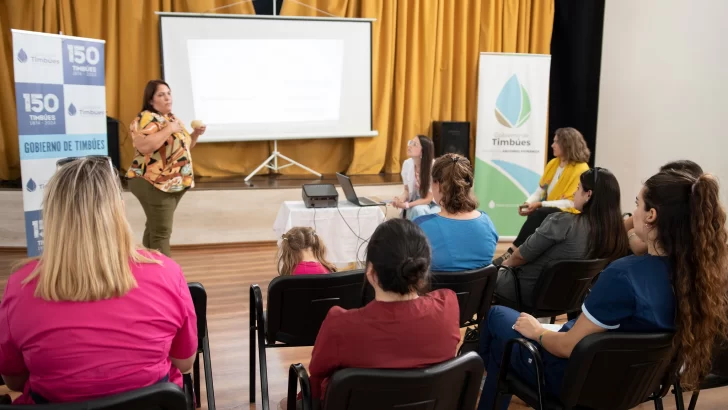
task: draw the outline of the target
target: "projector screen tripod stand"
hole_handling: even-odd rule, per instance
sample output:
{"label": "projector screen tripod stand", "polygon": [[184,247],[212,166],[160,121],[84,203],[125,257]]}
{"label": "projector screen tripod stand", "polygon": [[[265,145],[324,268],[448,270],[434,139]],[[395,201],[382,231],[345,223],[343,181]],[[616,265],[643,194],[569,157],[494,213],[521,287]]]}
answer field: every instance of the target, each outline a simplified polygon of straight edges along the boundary
{"label": "projector screen tripod stand", "polygon": [[[277,140],[274,140],[274,148],[272,154],[251,173],[243,180],[247,182],[262,169],[266,167],[276,173],[280,170],[295,165],[321,178],[322,174],[282,154],[278,151]],[[278,159],[279,157],[289,163],[281,166],[278,165]],[[271,166],[271,160],[273,163]]]}

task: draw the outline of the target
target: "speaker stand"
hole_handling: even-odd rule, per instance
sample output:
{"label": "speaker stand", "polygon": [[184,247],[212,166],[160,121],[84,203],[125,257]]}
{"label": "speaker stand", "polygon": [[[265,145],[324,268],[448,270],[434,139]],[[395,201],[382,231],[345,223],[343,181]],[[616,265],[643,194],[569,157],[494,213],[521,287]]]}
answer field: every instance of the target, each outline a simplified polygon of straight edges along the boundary
{"label": "speaker stand", "polygon": [[[323,176],[320,173],[280,153],[277,146],[277,140],[274,140],[274,149],[271,155],[243,180],[247,182],[262,169],[266,167],[277,173],[279,170],[295,165],[319,177]],[[278,159],[279,157],[286,161],[290,163],[280,166],[278,164]],[[271,165],[271,160],[274,163]]]}

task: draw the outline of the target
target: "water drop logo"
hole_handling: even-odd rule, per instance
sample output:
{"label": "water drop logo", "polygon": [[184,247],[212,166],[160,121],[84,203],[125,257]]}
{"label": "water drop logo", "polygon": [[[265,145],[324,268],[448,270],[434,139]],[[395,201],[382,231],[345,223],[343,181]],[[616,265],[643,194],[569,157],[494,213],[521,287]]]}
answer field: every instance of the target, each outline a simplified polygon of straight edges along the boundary
{"label": "water drop logo", "polygon": [[495,114],[499,123],[509,128],[517,128],[523,125],[530,117],[531,109],[530,99],[527,91],[519,81],[515,73],[506,83],[497,98],[496,103]]}
{"label": "water drop logo", "polygon": [[77,112],[77,110],[73,103],[71,103],[68,109],[68,114],[71,116],[75,116]]}
{"label": "water drop logo", "polygon": [[28,192],[33,192],[36,190],[37,186],[37,185],[33,179],[31,178],[26,185],[26,188]]}
{"label": "water drop logo", "polygon": [[494,209],[495,207],[495,203],[492,199],[487,206],[491,209]]}
{"label": "water drop logo", "polygon": [[28,58],[28,57],[25,51],[21,48],[18,53],[17,55],[17,59],[20,63],[24,63],[27,62]]}

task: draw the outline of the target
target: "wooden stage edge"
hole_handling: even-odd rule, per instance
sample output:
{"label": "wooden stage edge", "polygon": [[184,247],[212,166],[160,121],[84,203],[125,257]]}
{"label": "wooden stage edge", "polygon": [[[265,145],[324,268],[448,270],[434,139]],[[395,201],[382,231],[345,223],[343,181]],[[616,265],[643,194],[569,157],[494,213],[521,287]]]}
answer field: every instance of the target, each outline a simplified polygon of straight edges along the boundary
{"label": "wooden stage edge", "polygon": [[[244,177],[199,179],[195,188],[186,192],[176,211],[171,242],[172,247],[187,246],[223,245],[228,246],[243,243],[271,242],[278,239],[273,230],[273,226],[283,201],[302,201],[302,184],[313,183],[331,183],[336,184],[340,202],[347,199],[332,174],[312,180],[309,176],[285,176],[277,177],[254,177],[252,187],[245,184]],[[5,213],[0,220],[0,248],[21,248],[26,246],[23,200],[23,191],[19,189],[0,189],[0,207]],[[357,195],[390,199],[403,192],[401,177],[397,174],[351,176]],[[138,200],[128,191],[124,191],[123,196],[127,218],[138,241],[141,241],[146,219]],[[387,208],[387,218],[396,217],[398,209]]]}
{"label": "wooden stage edge", "polygon": [[[303,175],[271,174],[269,175],[254,176],[249,182],[245,181],[246,176],[213,177],[195,176],[195,190],[239,190],[262,189],[284,189],[299,188],[304,184],[313,184],[330,183],[338,186],[336,174],[325,174],[319,178],[312,174]],[[349,176],[354,186],[402,185],[402,180],[400,174],[388,173],[353,175]],[[21,180],[8,181],[0,180],[0,191],[21,190]],[[121,184],[126,188],[126,180],[124,179]]]}

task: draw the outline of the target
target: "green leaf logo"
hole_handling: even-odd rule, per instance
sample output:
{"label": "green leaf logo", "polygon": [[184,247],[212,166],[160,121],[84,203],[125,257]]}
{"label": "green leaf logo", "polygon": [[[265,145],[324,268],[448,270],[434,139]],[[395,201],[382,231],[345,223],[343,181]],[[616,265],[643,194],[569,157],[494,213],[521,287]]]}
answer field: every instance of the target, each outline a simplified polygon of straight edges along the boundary
{"label": "green leaf logo", "polygon": [[530,99],[527,91],[520,82],[515,73],[505,84],[497,98],[495,112],[496,117],[499,123],[509,128],[517,128],[523,125],[529,119],[531,111]]}

